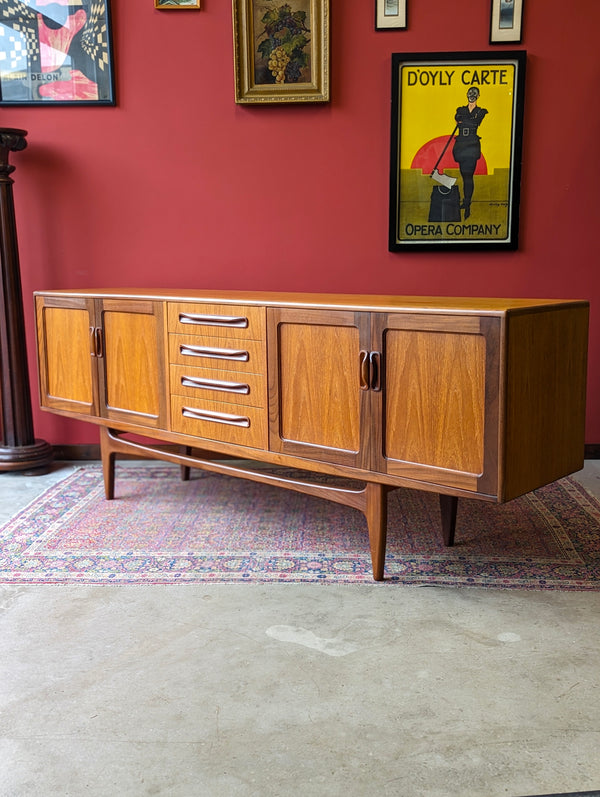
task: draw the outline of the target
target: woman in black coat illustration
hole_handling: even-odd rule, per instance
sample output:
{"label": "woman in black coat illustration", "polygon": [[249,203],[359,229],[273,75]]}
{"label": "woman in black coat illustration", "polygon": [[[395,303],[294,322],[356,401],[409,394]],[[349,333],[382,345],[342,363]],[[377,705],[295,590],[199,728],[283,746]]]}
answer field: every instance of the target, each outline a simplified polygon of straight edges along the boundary
{"label": "woman in black coat illustration", "polygon": [[457,108],[455,119],[458,129],[458,134],[453,146],[453,157],[459,165],[463,183],[464,200],[461,206],[464,210],[464,216],[465,220],[469,218],[474,185],[473,176],[476,168],[477,162],[481,155],[480,138],[477,131],[479,126],[488,112],[485,108],[478,107],[477,103],[480,93],[477,87],[472,86],[467,92],[468,105]]}

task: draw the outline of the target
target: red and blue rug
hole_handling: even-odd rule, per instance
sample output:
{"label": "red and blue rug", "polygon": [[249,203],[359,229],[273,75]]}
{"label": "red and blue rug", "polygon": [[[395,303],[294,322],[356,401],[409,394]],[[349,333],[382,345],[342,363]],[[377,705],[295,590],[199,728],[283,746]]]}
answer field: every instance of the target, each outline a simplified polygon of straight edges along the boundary
{"label": "red and blue rug", "polygon": [[[6,523],[0,531],[0,582],[14,584],[166,584],[298,582],[373,583],[365,517],[356,510],[283,489],[195,470],[189,482],[180,481],[178,467],[162,464],[117,466],[115,500],[105,501],[101,467],[97,463],[79,468]],[[459,501],[455,547],[447,549],[441,542],[438,495],[403,489],[390,493],[385,583],[532,589],[593,590],[600,589],[600,503],[569,477],[502,506],[467,499]]]}

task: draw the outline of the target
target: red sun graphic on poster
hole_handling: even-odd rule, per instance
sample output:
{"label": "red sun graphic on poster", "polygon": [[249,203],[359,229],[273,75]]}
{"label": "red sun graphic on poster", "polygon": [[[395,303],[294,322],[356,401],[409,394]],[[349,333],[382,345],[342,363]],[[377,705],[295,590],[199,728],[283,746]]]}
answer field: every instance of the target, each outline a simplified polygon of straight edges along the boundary
{"label": "red sun graphic on poster", "polygon": [[[411,169],[421,169],[424,174],[431,174],[448,141],[448,136],[443,136],[432,139],[421,146],[415,155],[411,164]],[[453,141],[451,141],[437,167],[438,172],[443,174],[445,169],[458,169],[459,165],[454,159],[452,153],[452,145]],[[488,170],[484,154],[478,159],[474,174],[478,175],[488,175]]]}

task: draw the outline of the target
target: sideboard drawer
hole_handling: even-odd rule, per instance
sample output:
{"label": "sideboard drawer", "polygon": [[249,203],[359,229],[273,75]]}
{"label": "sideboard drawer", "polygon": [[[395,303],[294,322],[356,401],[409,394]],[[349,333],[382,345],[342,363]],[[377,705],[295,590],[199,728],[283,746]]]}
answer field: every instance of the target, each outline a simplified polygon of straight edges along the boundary
{"label": "sideboard drawer", "polygon": [[267,449],[267,432],[266,415],[263,409],[246,406],[238,406],[216,401],[192,399],[187,397],[172,395],[171,402],[172,431],[195,437],[214,440],[261,449]]}
{"label": "sideboard drawer", "polygon": [[263,340],[265,336],[265,309],[261,307],[196,303],[168,303],[168,327],[170,332],[188,335],[209,335],[213,337],[224,337]]}
{"label": "sideboard drawer", "polygon": [[226,338],[217,338],[210,336],[200,335],[196,336],[171,334],[169,338],[170,361],[172,364],[193,365],[200,367],[264,374],[266,370],[264,345],[262,341],[249,339],[245,340]]}
{"label": "sideboard drawer", "polygon": [[246,373],[234,371],[172,364],[170,368],[170,394],[201,400],[206,399],[215,400],[238,405],[260,407],[266,407],[266,390],[265,379],[262,374]]}

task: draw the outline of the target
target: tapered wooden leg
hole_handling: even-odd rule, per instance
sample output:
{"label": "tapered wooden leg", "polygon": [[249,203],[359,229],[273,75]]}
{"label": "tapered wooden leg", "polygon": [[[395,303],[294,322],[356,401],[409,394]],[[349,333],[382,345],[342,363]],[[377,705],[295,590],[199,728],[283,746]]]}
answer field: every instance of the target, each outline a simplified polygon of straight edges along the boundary
{"label": "tapered wooden leg", "polygon": [[374,580],[379,581],[383,580],[384,574],[387,528],[387,494],[389,489],[382,484],[367,483],[365,490],[366,507],[364,513],[366,517],[368,526]]}
{"label": "tapered wooden leg", "polygon": [[443,539],[445,546],[453,546],[455,534],[458,499],[456,496],[452,496],[441,494],[439,495],[440,503]]}
{"label": "tapered wooden leg", "polygon": [[105,493],[106,500],[114,499],[115,473],[115,465],[116,453],[111,450],[110,439],[107,430],[103,427],[100,428],[100,443]]}
{"label": "tapered wooden leg", "polygon": [[[182,481],[187,481],[190,479],[191,467],[184,465],[180,465],[180,476]],[[189,445],[180,447],[180,451],[183,455],[187,456],[191,456],[192,449]]]}

